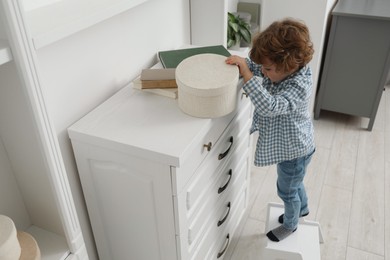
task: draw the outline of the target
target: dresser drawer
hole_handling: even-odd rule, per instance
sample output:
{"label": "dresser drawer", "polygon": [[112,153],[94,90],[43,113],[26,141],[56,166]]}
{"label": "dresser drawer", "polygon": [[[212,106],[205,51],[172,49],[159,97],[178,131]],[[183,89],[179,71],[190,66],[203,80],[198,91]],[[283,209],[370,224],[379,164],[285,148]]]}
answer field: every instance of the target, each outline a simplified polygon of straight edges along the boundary
{"label": "dresser drawer", "polygon": [[[198,210],[199,204],[211,192],[210,190],[213,184],[217,181],[218,175],[227,164],[232,163],[231,157],[235,155],[234,163],[238,163],[239,159],[245,151],[249,147],[250,139],[248,134],[250,125],[250,120],[240,120],[232,124],[222,136],[221,140],[225,140],[225,142],[219,142],[216,146],[214,150],[210,151],[210,155],[208,157],[201,165],[184,188],[177,197],[174,197],[174,201],[177,202],[178,218],[180,221],[178,228],[178,234],[182,233],[188,226],[188,218],[192,215],[194,211]],[[220,155],[227,151],[230,147],[229,153],[222,160]],[[236,150],[241,147],[241,151],[237,153]],[[233,143],[229,141],[233,138]]]}
{"label": "dresser drawer", "polygon": [[[249,149],[247,149],[240,153],[241,159],[235,167],[230,167],[233,165],[230,165],[222,170],[217,181],[208,192],[206,196],[202,197],[201,202],[193,213],[188,219],[188,240],[189,250],[192,251],[192,249],[202,237],[202,235],[207,227],[207,224],[211,221],[212,225],[216,225],[220,226],[225,225],[225,222],[230,219],[231,209],[237,206],[232,204],[232,202],[238,194],[237,190],[243,186],[247,179],[246,175],[248,167],[246,158],[241,156],[247,156]],[[234,158],[232,158],[233,161],[238,160],[239,154]]]}
{"label": "dresser drawer", "polygon": [[[237,191],[244,185],[246,185],[248,178],[248,161],[248,157],[250,150],[245,141],[240,148],[232,156],[230,160],[231,164],[227,164],[218,174],[215,182],[209,187],[205,187],[205,191],[202,195],[198,203],[194,206],[192,211],[187,211],[184,204],[186,201],[186,196],[179,197],[179,209],[178,220],[177,224],[181,227],[175,231],[177,231],[178,246],[181,252],[185,256],[196,251],[199,243],[203,238],[205,232],[209,227],[210,225],[215,226],[225,213],[226,209],[226,203],[235,199],[238,194]],[[227,174],[231,168],[232,170],[231,180]],[[226,186],[226,188],[218,193],[219,188]],[[229,214],[228,220],[230,217],[230,212]]]}
{"label": "dresser drawer", "polygon": [[250,108],[251,110],[251,104],[248,98],[241,94],[242,90],[240,88],[238,98],[238,112],[236,115],[234,112],[224,117],[212,119],[202,132],[199,133],[199,137],[197,142],[191,145],[186,153],[189,156],[185,156],[184,161],[185,163],[177,167],[172,167],[174,185],[173,186],[173,194],[176,195],[181,191],[203,161],[210,157],[211,153],[217,149],[221,149],[220,152],[224,151],[222,146],[217,147],[220,140],[225,141],[229,146],[229,140],[223,140],[222,137],[228,135],[225,133],[238,124],[242,127],[245,123],[251,119]]}
{"label": "dresser drawer", "polygon": [[[205,195],[209,192],[208,188],[214,183],[216,182],[223,169],[235,167],[245,151],[249,146],[249,137],[248,133],[250,125],[248,121],[246,125],[239,134],[235,132],[240,129],[235,128],[225,137],[222,138],[226,140],[228,147],[227,149],[225,143],[220,143],[221,149],[216,149],[215,153],[210,154],[210,160],[204,161],[191,180],[188,185],[178,197],[185,196],[187,214],[191,214],[202,200]],[[223,160],[218,160],[219,155],[223,154],[219,151],[226,151],[230,148],[229,152]],[[233,143],[229,141],[233,139]]]}
{"label": "dresser drawer", "polygon": [[231,217],[225,224],[219,227],[213,223],[208,227],[202,240],[196,249],[191,255],[190,259],[193,260],[203,259],[207,260],[212,259],[223,259],[224,255],[226,252],[235,235],[234,233],[241,219],[245,212],[247,206],[246,204],[248,193],[248,189],[246,185],[241,188],[232,204]]}

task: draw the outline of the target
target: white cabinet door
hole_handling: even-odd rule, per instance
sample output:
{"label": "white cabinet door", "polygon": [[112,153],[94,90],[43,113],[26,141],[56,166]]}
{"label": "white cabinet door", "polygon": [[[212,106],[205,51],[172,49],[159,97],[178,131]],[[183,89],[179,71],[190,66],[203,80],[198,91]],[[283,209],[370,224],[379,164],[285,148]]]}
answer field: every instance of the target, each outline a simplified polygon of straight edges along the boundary
{"label": "white cabinet door", "polygon": [[174,219],[173,213],[171,179],[169,166],[134,157],[107,149],[92,146],[77,142],[73,142],[73,146],[76,153],[77,163],[91,221],[100,259],[129,259],[128,257],[139,260],[162,259],[176,259]]}

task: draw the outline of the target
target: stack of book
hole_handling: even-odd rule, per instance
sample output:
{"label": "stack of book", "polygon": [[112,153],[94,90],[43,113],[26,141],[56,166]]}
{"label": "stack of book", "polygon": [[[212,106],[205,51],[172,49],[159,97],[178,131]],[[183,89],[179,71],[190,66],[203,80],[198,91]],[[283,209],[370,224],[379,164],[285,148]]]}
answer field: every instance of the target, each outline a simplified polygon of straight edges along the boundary
{"label": "stack of book", "polygon": [[218,45],[214,46],[210,46],[191,48],[187,48],[174,50],[162,51],[158,52],[158,57],[164,69],[146,69],[142,70],[141,76],[133,81],[133,85],[135,89],[137,89],[176,99],[178,91],[176,82],[175,77],[175,69],[179,64],[183,60],[194,55],[206,53],[210,53],[222,55],[227,57],[231,55],[227,49],[222,45]]}
{"label": "stack of book", "polygon": [[177,86],[175,78],[175,69],[145,69],[141,71],[141,76],[134,80],[133,83],[134,88],[137,89],[146,91],[172,98],[177,98]]}
{"label": "stack of book", "polygon": [[139,77],[133,81],[133,87],[136,89],[141,90],[176,99],[178,91],[176,82],[175,77],[175,69],[143,69],[140,77]]}

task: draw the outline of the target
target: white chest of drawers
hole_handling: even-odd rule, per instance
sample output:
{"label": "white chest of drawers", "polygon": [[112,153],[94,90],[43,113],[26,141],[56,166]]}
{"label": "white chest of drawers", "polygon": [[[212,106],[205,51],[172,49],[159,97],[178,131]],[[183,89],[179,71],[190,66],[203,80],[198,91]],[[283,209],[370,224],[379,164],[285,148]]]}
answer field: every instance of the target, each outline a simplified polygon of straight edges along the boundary
{"label": "white chest of drawers", "polygon": [[127,260],[222,259],[234,236],[238,225],[247,207],[249,190],[250,146],[249,130],[251,119],[251,105],[249,99],[241,95],[240,86],[237,110],[226,116],[214,119],[202,119],[189,116],[180,111],[176,100],[134,90],[129,86],[124,88],[68,129],[75,155],[100,260]]}

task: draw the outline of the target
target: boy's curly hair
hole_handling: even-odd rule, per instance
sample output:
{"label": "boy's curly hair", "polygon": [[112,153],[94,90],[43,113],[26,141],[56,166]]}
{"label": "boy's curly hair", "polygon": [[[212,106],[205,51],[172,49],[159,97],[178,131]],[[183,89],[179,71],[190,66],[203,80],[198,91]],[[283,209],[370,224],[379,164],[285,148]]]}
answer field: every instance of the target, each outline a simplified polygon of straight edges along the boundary
{"label": "boy's curly hair", "polygon": [[257,35],[253,40],[252,48],[250,52],[250,59],[259,64],[263,64],[265,58],[267,58],[276,65],[276,69],[283,72],[289,72],[293,70],[304,66],[309,63],[313,56],[314,51],[312,42],[311,42],[308,27],[302,22],[289,18],[283,20],[274,22],[265,30]]}

